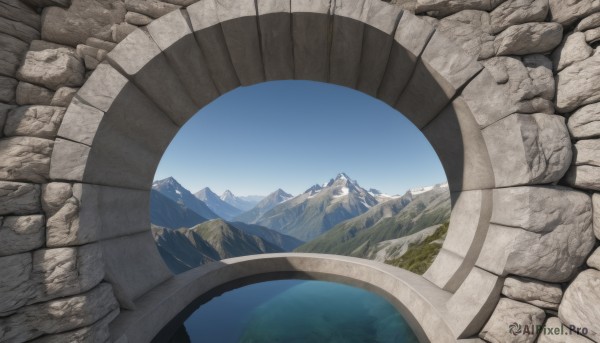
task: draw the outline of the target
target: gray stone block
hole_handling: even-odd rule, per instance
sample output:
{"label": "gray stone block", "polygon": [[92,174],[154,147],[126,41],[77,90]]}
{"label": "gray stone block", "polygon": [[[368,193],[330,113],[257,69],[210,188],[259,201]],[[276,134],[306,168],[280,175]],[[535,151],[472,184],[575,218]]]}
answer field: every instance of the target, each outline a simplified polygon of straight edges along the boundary
{"label": "gray stone block", "polygon": [[43,215],[31,215],[27,216],[12,216],[4,217],[0,222],[0,256],[5,256],[17,254],[34,250],[43,246],[45,242],[45,221]]}
{"label": "gray stone block", "polygon": [[58,131],[58,136],[73,141],[85,144],[86,145],[91,146],[101,121],[105,113],[96,108],[88,105],[82,101],[81,101],[79,97],[75,97],[67,109],[64,115],[64,119]]}
{"label": "gray stone block", "polygon": [[549,11],[548,0],[527,0],[523,1],[517,0],[509,0],[503,2],[490,13],[491,24],[493,33],[498,33],[511,26],[531,22],[544,22]]}
{"label": "gray stone block", "polygon": [[196,105],[201,108],[209,103],[220,95],[211,77],[204,55],[195,39],[186,19],[181,11],[173,11],[148,25],[148,31],[154,40],[165,55],[169,63],[179,78]]}
{"label": "gray stone block", "polygon": [[[563,282],[569,279],[586,258],[595,243],[591,227],[571,225],[563,225],[548,233],[543,234],[526,231],[518,228],[512,228],[491,223],[480,255],[476,264],[479,267],[499,275],[513,274],[549,282]],[[572,244],[565,246],[564,241],[570,241]]]}
{"label": "gray stone block", "polygon": [[118,310],[118,304],[115,299],[110,284],[103,283],[92,290],[82,294],[70,297],[58,299],[43,303],[27,306],[19,309],[11,316],[0,318],[0,326],[7,329],[0,332],[0,339],[7,341],[26,341],[47,334],[52,334],[89,326],[113,311]]}
{"label": "gray stone block", "polygon": [[511,26],[498,35],[495,39],[494,44],[497,55],[523,55],[549,52],[559,45],[562,39],[563,27],[558,23],[528,23]]}
{"label": "gray stone block", "polygon": [[71,102],[75,94],[78,90],[77,88],[67,87],[60,87],[54,94],[51,101],[50,105],[54,106],[67,107]]}
{"label": "gray stone block", "polygon": [[257,1],[258,24],[260,29],[260,36],[261,50],[263,61],[263,65],[265,72],[265,80],[269,81],[274,80],[288,80],[294,78],[293,47],[292,37],[291,6],[291,2],[286,2],[275,0]]}
{"label": "gray stone block", "polygon": [[[558,181],[564,174],[569,166],[572,154],[570,146],[570,139],[563,117],[553,115],[539,114],[528,115],[516,114],[505,118],[485,128],[482,132],[490,157],[494,173],[496,187],[503,187],[526,184],[540,184]],[[524,154],[516,154],[517,150]]]}
{"label": "gray stone block", "polygon": [[111,25],[124,22],[126,11],[123,1],[115,1],[107,3],[95,0],[72,0],[72,4],[66,9],[55,7],[46,7],[42,13],[42,39],[49,41],[67,45],[74,47],[78,44],[85,43],[89,37],[104,36],[109,36]]}
{"label": "gray stone block", "polygon": [[467,276],[471,269],[472,269],[463,257],[447,250],[442,247],[432,264],[423,276],[427,280],[434,284],[441,289],[449,291],[457,289]]}
{"label": "gray stone block", "polygon": [[597,81],[600,79],[600,54],[596,54],[582,61],[574,63],[557,74],[557,81],[556,108],[561,113],[565,113],[570,112],[582,106],[600,101],[600,82]]}
{"label": "gray stone block", "polygon": [[548,283],[526,278],[514,277],[507,277],[502,290],[502,294],[511,299],[528,303],[543,309],[557,310],[563,295],[561,285]]}
{"label": "gray stone block", "polygon": [[33,252],[31,281],[36,288],[36,295],[29,300],[28,303],[38,303],[62,297],[80,294],[86,292],[96,286],[102,281],[104,274],[101,247],[97,244],[92,244],[79,247],[67,248],[44,249]]}
{"label": "gray stone block", "polygon": [[103,63],[98,66],[78,92],[77,95],[88,104],[104,112],[108,111],[117,95],[119,94],[128,82],[127,78],[106,63]]}
{"label": "gray stone block", "polygon": [[563,225],[588,226],[591,219],[589,197],[585,194],[566,187],[552,186],[525,186],[496,189],[493,192],[493,198],[494,208],[492,212],[491,222],[510,227],[514,227],[537,233],[548,233]]}
{"label": "gray stone block", "polygon": [[404,89],[410,78],[416,65],[418,59],[434,31],[433,27],[425,21],[408,12],[403,12],[396,30],[385,73],[378,91],[377,97],[391,106],[395,105],[398,98]]}
{"label": "gray stone block", "polygon": [[555,70],[560,71],[574,63],[582,61],[590,57],[593,53],[593,49],[587,44],[584,33],[580,32],[574,32],[565,36],[562,42],[552,54],[552,58]]}
{"label": "gray stone block", "polygon": [[570,3],[559,0],[549,0],[550,15],[550,19],[563,25],[568,26],[580,19],[600,10],[600,3],[593,0],[587,0]]}
{"label": "gray stone block", "polygon": [[[148,34],[140,29],[136,29],[106,56],[109,61],[123,70],[125,74],[131,78],[132,82],[138,87],[166,114],[178,125],[183,125],[198,109],[188,94],[186,90],[162,53],[159,47]],[[158,84],[156,80],[162,80]]]}
{"label": "gray stone block", "polygon": [[[332,34],[330,54],[329,82],[351,88],[356,88],[358,81],[362,51],[363,39],[363,35],[365,24],[362,22],[348,17],[336,15],[332,17]],[[336,2],[336,7],[341,5]]]}
{"label": "gray stone block", "polygon": [[29,43],[33,40],[40,39],[40,32],[34,28],[31,27],[18,21],[16,21],[2,17],[0,17],[0,33],[12,36],[21,40],[24,42]]}
{"label": "gray stone block", "polygon": [[16,89],[18,82],[16,79],[10,77],[0,76],[0,102],[14,104],[16,99],[15,94],[16,96]]}
{"label": "gray stone block", "polygon": [[94,37],[90,37],[86,39],[85,44],[89,46],[95,47],[99,49],[102,49],[106,51],[111,51],[116,45],[116,43],[99,39]]}
{"label": "gray stone block", "polygon": [[459,289],[454,294],[446,305],[448,312],[453,314],[448,318],[448,322],[455,335],[458,338],[467,338],[477,334],[485,324],[486,320],[494,310],[499,299],[504,279],[478,268],[473,268]]}
{"label": "gray stone block", "polygon": [[40,185],[34,184],[4,181],[0,181],[0,215],[8,215],[12,214],[17,215],[24,215],[41,213],[41,205],[40,201],[41,189]]}
{"label": "gray stone block", "polygon": [[16,72],[21,63],[22,58],[27,50],[27,44],[16,38],[0,33],[0,44],[3,48],[0,52],[0,75],[13,78],[16,76]]}
{"label": "gray stone block", "polygon": [[[546,316],[543,310],[531,305],[519,302],[506,298],[502,298],[494,312],[479,335],[479,337],[489,342],[528,342],[532,343],[535,342],[539,332],[535,331],[532,332],[531,328],[542,325]],[[523,326],[529,326],[529,332],[524,332]]]}
{"label": "gray stone block", "polygon": [[535,55],[524,58],[525,63],[516,57],[502,57],[494,58],[484,61],[486,68],[472,80],[468,84],[461,93],[471,108],[480,127],[486,127],[513,113],[543,113],[554,114],[554,106],[551,100],[554,98],[555,89],[550,60],[540,55]]}
{"label": "gray stone block", "polygon": [[110,342],[110,335],[109,324],[118,316],[120,311],[118,309],[111,312],[103,318],[99,320],[92,325],[71,331],[51,335],[47,335],[31,341],[33,343],[53,343],[76,342]]}
{"label": "gray stone block", "polygon": [[251,0],[222,0],[216,2],[216,6],[217,12],[232,63],[241,85],[247,86],[266,81],[262,59],[261,47],[258,30],[257,11],[255,7],[255,1]]}
{"label": "gray stone block", "polygon": [[423,276],[443,289],[452,292],[456,291],[467,277],[473,268],[482,248],[486,236],[492,209],[492,190],[474,190],[451,194],[454,199],[449,229],[441,251],[429,270]]}
{"label": "gray stone block", "polygon": [[[592,226],[591,201],[587,194],[560,187],[520,187],[494,190],[494,209],[491,222],[499,222],[504,225],[491,224],[477,265],[499,275],[513,274],[550,282],[562,282],[569,279],[587,257],[595,243]],[[571,242],[567,246],[562,242]]]}
{"label": "gray stone block", "polygon": [[488,12],[473,10],[465,10],[444,18],[439,21],[436,26],[436,31],[443,33],[448,37],[452,37],[453,41],[469,55],[481,60],[487,59],[495,55],[494,44],[494,37],[491,33],[490,15]]}
{"label": "gray stone block", "polygon": [[112,284],[114,288],[115,294],[120,303],[122,308],[131,309],[135,309],[135,300],[150,290],[172,277],[171,273],[166,266],[159,254],[152,236],[149,229],[145,232],[136,234],[102,241],[103,252],[106,269],[106,280]]}
{"label": "gray stone block", "polygon": [[38,31],[40,30],[40,15],[30,7],[23,3],[19,1],[14,1],[7,0],[0,2],[0,16],[8,19],[22,23]]}
{"label": "gray stone block", "polygon": [[418,13],[428,12],[432,15],[438,17],[443,17],[464,10],[477,10],[490,11],[504,1],[502,0],[493,0],[489,1],[483,0],[469,0],[465,1],[461,0],[418,0],[415,11]]}
{"label": "gray stone block", "polygon": [[111,38],[113,42],[119,43],[125,39],[126,37],[137,29],[137,26],[131,25],[125,22],[117,24],[113,24],[110,29],[110,40]]}
{"label": "gray stone block", "polygon": [[325,0],[311,1],[303,0],[291,1],[292,25],[292,34],[294,58],[294,74],[296,79],[327,82],[329,77],[329,70],[330,58],[329,51],[331,47],[331,42],[328,37],[324,32],[328,32],[331,24],[331,17],[333,1]]}
{"label": "gray stone block", "polygon": [[470,108],[460,96],[449,105],[434,119],[421,130],[434,148],[442,163],[452,191],[480,189],[489,189],[494,187],[494,174],[486,146],[478,124],[475,120]]}
{"label": "gray stone block", "polygon": [[594,268],[597,270],[600,270],[600,249],[596,249],[592,255],[590,256],[586,262],[589,267]]}
{"label": "gray stone block", "polygon": [[15,96],[17,105],[50,105],[53,97],[55,93],[49,89],[21,81],[18,84],[15,91],[16,92]]}
{"label": "gray stone block", "polygon": [[576,142],[573,147],[573,159],[572,164],[577,166],[584,165],[600,167],[600,150],[598,149],[600,145],[600,139],[590,139],[588,140],[581,140]]}
{"label": "gray stone block", "polygon": [[592,165],[581,165],[577,166],[572,166],[568,171],[564,178],[565,183],[573,187],[582,189],[587,190],[600,191],[600,185],[598,181],[600,177],[600,168]]}
{"label": "gray stone block", "polygon": [[52,153],[49,175],[52,180],[82,181],[89,153],[90,153],[90,147],[86,145],[73,142],[59,138],[57,138]]}
{"label": "gray stone block", "polygon": [[575,31],[585,31],[587,30],[596,28],[600,26],[600,13],[594,13],[584,18],[579,22],[575,28]]}
{"label": "gray stone block", "polygon": [[201,1],[187,8],[195,37],[202,51],[214,83],[221,95],[239,86],[240,82],[233,66],[231,60],[217,13],[216,4],[212,1]]}
{"label": "gray stone block", "polygon": [[[85,184],[74,184],[71,189],[70,184],[56,183],[50,183],[44,187],[42,201],[44,208],[48,215],[47,230],[47,246],[54,247],[80,245],[99,240],[112,238],[124,235],[146,231],[150,225],[147,213],[149,201],[149,195],[148,191],[143,191]],[[129,211],[118,211],[126,207]]]}
{"label": "gray stone block", "polygon": [[[4,275],[0,282],[0,313],[4,316],[10,314],[15,310],[25,305],[28,299],[35,295],[36,289],[31,282],[32,258],[31,253],[27,252],[22,254],[0,257],[0,264]],[[5,334],[3,329],[0,334]],[[0,319],[1,324],[3,319]]]}
{"label": "gray stone block", "polygon": [[597,291],[600,287],[600,271],[592,269],[588,269],[579,274],[566,290],[562,301],[559,307],[558,316],[563,323],[568,326],[573,325],[579,328],[586,328],[587,333],[583,335],[594,341],[600,340],[600,295]]}
{"label": "gray stone block", "polygon": [[140,13],[147,16],[155,19],[160,17],[172,11],[177,10],[179,6],[164,2],[153,0],[149,1],[135,0],[125,0],[125,8],[129,11]]}
{"label": "gray stone block", "polygon": [[568,119],[568,123],[567,123],[571,136],[578,139],[591,138],[600,136],[600,121],[596,119],[600,113],[600,103],[596,103],[594,104],[588,105],[581,108],[574,112]]}
{"label": "gray stone block", "polygon": [[49,106],[23,106],[15,109],[10,112],[7,118],[4,128],[4,134],[7,136],[29,136],[50,139],[54,139],[64,115],[65,109],[61,107]]}
{"label": "gray stone block", "polygon": [[109,111],[105,113],[96,133],[87,161],[83,160],[86,167],[83,181],[88,183],[137,189],[149,189],[153,180],[154,172],[164,151],[175,135],[178,128],[157,106],[134,86],[129,83],[114,101]]}
{"label": "gray stone block", "polygon": [[74,87],[78,87],[83,84],[85,68],[81,59],[72,48],[64,47],[53,48],[48,47],[45,49],[37,49],[31,50],[25,55],[25,59],[21,67],[17,72],[17,77],[23,81],[43,86],[50,89],[55,90],[63,86]]}
{"label": "gray stone block", "polygon": [[146,15],[134,12],[127,12],[125,16],[125,22],[132,25],[139,26],[144,26],[150,24],[153,20],[154,19]]}
{"label": "gray stone block", "polygon": [[408,84],[396,103],[395,108],[409,118],[418,128],[422,128],[444,109],[458,90],[480,71],[482,67],[475,59],[467,55],[449,39],[441,33],[435,32],[429,41]]}
{"label": "gray stone block", "polygon": [[49,176],[49,167],[54,141],[45,139],[32,137],[13,137],[0,140],[0,149],[3,153],[3,159],[0,160],[0,179],[4,180],[21,181],[27,181],[41,183],[45,182]]}
{"label": "gray stone block", "polygon": [[356,89],[372,96],[376,97],[385,75],[388,62],[391,52],[397,27],[403,13],[398,6],[390,6],[384,2],[380,1],[372,1],[370,0],[364,3],[369,5],[365,20],[365,26],[363,34],[363,44],[357,85]]}

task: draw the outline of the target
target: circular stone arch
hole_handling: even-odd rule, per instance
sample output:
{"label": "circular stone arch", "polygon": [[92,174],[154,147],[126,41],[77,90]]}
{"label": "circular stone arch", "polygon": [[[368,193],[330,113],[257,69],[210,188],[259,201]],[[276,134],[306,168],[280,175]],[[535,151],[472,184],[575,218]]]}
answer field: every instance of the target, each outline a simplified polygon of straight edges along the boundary
{"label": "circular stone arch", "polygon": [[[78,230],[48,227],[47,246],[73,246],[96,242],[102,247],[104,270],[123,311],[111,327],[114,340],[126,336],[130,342],[143,342],[156,333],[190,302],[181,296],[181,289],[197,289],[190,294],[202,295],[202,285],[216,286],[250,274],[296,270],[337,274],[373,284],[399,299],[430,341],[450,341],[475,336],[495,309],[506,274],[515,274],[553,282],[565,281],[586,256],[563,251],[548,242],[582,234],[569,226],[570,210],[545,200],[562,196],[578,197],[564,189],[528,186],[557,182],[571,163],[570,138],[561,117],[544,114],[523,115],[516,113],[505,90],[495,82],[490,72],[427,22],[395,6],[376,0],[203,0],[181,10],[174,11],[131,33],[108,54],[107,61],[99,65],[71,102],[57,135],[51,160],[50,179],[71,182],[79,199]],[[413,122],[435,148],[448,178],[453,208],[448,236],[437,259],[423,277],[401,272],[392,275],[409,293],[389,286],[385,278],[361,278],[350,270],[358,264],[390,274],[388,270],[374,262],[361,264],[354,259],[339,257],[334,264],[324,255],[286,254],[272,258],[241,258],[206,267],[174,277],[164,265],[151,236],[148,208],[152,178],[165,149],[183,124],[204,106],[230,90],[267,81],[293,79],[326,82],[352,88],[386,102]],[[543,220],[545,208],[565,223],[564,230],[555,235],[528,230]],[[315,258],[327,266],[339,264],[340,268],[318,268]],[[243,269],[227,267],[238,262],[247,267]],[[309,267],[303,266],[302,259],[310,260]],[[547,256],[541,264],[539,256]]]}

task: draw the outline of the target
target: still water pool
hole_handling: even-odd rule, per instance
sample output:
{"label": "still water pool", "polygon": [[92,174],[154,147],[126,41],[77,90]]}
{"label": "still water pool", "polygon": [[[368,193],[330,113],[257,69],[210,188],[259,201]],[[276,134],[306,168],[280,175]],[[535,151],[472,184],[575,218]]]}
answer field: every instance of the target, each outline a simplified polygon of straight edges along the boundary
{"label": "still water pool", "polygon": [[330,343],[414,343],[418,341],[412,330],[395,307],[382,297],[369,291],[339,283],[309,280],[277,280],[248,285],[222,294],[199,307],[184,323],[186,333],[181,331],[178,339],[172,341],[199,343],[302,343],[307,342]]}

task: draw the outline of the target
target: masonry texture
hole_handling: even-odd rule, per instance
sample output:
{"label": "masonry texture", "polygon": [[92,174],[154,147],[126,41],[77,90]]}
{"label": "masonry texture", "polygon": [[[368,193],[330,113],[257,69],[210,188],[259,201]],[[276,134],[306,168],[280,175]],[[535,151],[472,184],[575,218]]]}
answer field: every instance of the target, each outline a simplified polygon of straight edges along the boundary
{"label": "masonry texture", "polygon": [[[405,305],[424,338],[435,342],[476,339],[492,342],[600,342],[600,249],[600,72],[600,2],[589,0],[393,0],[389,3],[375,0],[0,0],[0,303],[0,342],[146,342],[197,295],[234,278],[268,272],[297,270],[341,275],[375,285]],[[235,259],[174,277],[162,262],[149,231],[149,190],[154,172],[165,149],[180,127],[202,107],[235,87],[282,79],[316,80],[353,88],[386,102],[411,120],[426,135],[442,162],[450,185],[453,209],[448,236],[436,261],[423,277],[389,270],[374,262],[306,254]],[[512,324],[586,328],[582,335],[510,334],[508,325]]]}

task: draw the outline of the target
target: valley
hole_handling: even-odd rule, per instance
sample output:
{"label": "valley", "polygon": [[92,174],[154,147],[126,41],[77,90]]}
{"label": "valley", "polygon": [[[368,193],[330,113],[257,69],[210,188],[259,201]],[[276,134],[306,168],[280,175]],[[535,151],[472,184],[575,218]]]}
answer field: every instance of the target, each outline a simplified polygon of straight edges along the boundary
{"label": "valley", "polygon": [[408,190],[402,195],[388,195],[375,189],[367,190],[343,172],[328,181],[308,187],[303,193],[294,196],[279,188],[267,196],[238,197],[228,189],[220,196],[207,187],[193,194],[171,177],[154,182],[151,194],[150,213],[153,235],[160,253],[169,268],[175,273],[180,273],[203,264],[227,258],[256,254],[294,251],[345,255],[376,260],[399,266],[421,274],[432,261],[445,237],[444,224],[450,218],[450,194],[446,183]]}

